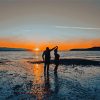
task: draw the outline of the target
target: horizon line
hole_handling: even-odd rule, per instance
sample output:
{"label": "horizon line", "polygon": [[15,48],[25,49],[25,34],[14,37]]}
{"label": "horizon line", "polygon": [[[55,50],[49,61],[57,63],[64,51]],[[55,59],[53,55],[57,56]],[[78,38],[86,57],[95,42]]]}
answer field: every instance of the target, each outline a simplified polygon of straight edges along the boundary
{"label": "horizon line", "polygon": [[[85,49],[97,47],[100,47],[100,46],[92,46],[90,47],[86,48],[88,47],[84,48],[86,47],[80,48],[74,48],[61,50],[59,48],[59,51],[68,51],[72,49]],[[4,48],[17,49],[23,49],[31,51],[35,51],[36,50],[25,48],[21,48],[17,47],[19,48],[15,47],[0,47],[0,48]],[[44,50],[40,50],[38,51],[42,51]]]}

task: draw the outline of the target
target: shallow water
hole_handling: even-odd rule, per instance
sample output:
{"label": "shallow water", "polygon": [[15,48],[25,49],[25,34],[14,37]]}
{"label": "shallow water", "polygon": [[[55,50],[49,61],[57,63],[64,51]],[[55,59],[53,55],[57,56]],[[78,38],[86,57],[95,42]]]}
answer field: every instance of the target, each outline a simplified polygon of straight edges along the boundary
{"label": "shallow water", "polygon": [[[36,60],[41,59],[40,56],[41,54],[29,52],[0,52],[0,62],[4,62],[2,63],[0,63],[0,100],[100,100],[100,66],[74,66],[59,65],[58,73],[56,74],[54,74],[54,69],[55,65],[51,64],[49,74],[44,75],[44,68],[43,64],[33,64],[26,62],[28,61],[32,61]],[[93,55],[95,56],[96,56],[96,52],[92,54],[94,55],[91,54],[93,60]],[[61,54],[61,56],[66,55],[67,51],[65,54],[65,52]],[[98,54],[97,56],[100,56],[98,52]],[[63,57],[67,57],[69,56],[65,56]]]}

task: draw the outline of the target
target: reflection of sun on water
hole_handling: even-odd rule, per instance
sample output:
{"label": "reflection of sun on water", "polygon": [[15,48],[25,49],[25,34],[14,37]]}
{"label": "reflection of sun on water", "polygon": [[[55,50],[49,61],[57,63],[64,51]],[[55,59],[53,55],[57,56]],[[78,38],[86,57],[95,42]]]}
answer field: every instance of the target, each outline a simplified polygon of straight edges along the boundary
{"label": "reflection of sun on water", "polygon": [[43,82],[43,78],[42,80],[43,76],[43,72],[44,70],[42,65],[34,64],[33,69],[34,81],[35,82],[37,83],[35,84],[42,84]]}
{"label": "reflection of sun on water", "polygon": [[43,65],[39,64],[34,64],[33,69],[33,77],[34,75],[33,80],[33,88],[32,89],[33,93],[37,98],[37,100],[42,100],[43,99],[44,89],[43,87],[44,83],[44,76],[43,78],[44,73],[44,69]]}
{"label": "reflection of sun on water", "polygon": [[40,50],[39,48],[34,48],[36,49],[32,49],[34,50],[34,55],[35,53],[34,57],[35,59],[33,60],[37,60],[36,61],[41,59],[41,55]]}

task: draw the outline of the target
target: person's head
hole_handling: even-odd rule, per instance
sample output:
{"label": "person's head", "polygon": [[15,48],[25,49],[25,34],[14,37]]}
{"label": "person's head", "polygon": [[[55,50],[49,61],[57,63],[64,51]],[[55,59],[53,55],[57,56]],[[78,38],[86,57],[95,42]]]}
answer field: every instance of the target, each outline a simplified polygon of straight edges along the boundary
{"label": "person's head", "polygon": [[50,50],[49,49],[49,47],[46,47],[46,51]]}

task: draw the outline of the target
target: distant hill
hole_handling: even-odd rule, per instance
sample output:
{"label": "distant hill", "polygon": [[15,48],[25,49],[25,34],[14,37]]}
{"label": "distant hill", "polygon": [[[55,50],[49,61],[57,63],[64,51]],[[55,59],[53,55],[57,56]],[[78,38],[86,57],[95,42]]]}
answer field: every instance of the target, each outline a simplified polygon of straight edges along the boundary
{"label": "distant hill", "polygon": [[69,51],[100,51],[100,47],[94,47],[90,48],[80,49],[72,49]]}
{"label": "distant hill", "polygon": [[0,51],[30,51],[28,49],[20,48],[12,48],[4,47],[0,47]]}

